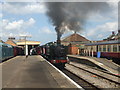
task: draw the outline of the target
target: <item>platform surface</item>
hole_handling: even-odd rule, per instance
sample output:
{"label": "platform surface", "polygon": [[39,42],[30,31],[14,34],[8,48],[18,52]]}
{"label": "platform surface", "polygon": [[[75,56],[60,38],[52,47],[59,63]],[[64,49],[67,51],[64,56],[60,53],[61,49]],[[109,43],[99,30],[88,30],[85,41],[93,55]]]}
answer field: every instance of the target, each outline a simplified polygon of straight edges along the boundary
{"label": "platform surface", "polygon": [[28,56],[27,60],[25,57],[26,56],[18,56],[14,58],[13,58],[8,61],[4,62],[2,65],[2,88],[77,88],[77,86],[76,86],[60,73],[55,69],[47,62],[41,57],[39,56]]}
{"label": "platform surface", "polygon": [[108,60],[104,58],[99,58],[87,56],[73,55],[68,55],[69,57],[73,57],[81,59],[85,59],[90,61],[95,64],[101,67],[102,68],[103,68],[113,73],[114,74],[115,74],[119,75],[120,73],[120,66],[111,61]]}

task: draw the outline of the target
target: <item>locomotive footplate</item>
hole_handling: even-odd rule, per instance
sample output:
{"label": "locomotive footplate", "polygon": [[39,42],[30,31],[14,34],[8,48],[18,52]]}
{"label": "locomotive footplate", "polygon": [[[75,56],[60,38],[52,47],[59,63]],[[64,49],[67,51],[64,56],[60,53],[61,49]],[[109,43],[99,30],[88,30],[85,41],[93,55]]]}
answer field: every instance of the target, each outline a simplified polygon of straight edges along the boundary
{"label": "locomotive footplate", "polygon": [[62,74],[53,66],[42,57],[43,56],[37,55],[39,56],[36,55],[32,56],[28,56],[27,58],[24,56],[18,56],[15,58],[13,58],[9,60],[6,62],[2,63],[2,87],[5,88],[76,88],[78,87],[66,77]]}

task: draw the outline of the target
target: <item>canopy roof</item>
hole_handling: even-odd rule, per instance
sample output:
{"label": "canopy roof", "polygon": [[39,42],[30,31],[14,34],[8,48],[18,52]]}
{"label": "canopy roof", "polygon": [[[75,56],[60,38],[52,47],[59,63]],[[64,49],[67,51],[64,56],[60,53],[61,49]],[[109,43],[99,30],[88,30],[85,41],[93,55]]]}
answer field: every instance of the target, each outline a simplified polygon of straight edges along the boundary
{"label": "canopy roof", "polygon": [[28,41],[21,41],[17,42],[17,45],[40,45],[40,42],[38,41],[30,41],[26,40]]}

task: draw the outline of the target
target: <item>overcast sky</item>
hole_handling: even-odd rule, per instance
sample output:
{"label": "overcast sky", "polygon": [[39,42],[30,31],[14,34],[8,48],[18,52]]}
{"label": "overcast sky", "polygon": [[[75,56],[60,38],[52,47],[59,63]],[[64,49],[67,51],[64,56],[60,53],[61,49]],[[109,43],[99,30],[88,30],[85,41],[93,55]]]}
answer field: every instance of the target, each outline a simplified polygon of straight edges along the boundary
{"label": "overcast sky", "polygon": [[[12,0],[12,2],[6,2],[10,0],[5,0],[1,2],[0,3],[0,27],[2,27],[0,30],[0,35],[1,39],[5,41],[10,36],[14,36],[18,39],[20,35],[31,35],[32,37],[27,39],[32,40],[39,41],[43,44],[51,41],[55,41],[56,39],[56,33],[54,29],[54,27],[50,21],[47,15],[46,16],[46,11],[47,9],[44,2],[36,2],[33,0],[31,2],[27,2],[30,0],[28,0],[25,2],[15,2],[15,0]],[[110,11],[101,13],[97,12],[92,12],[87,20],[85,24],[84,30],[83,30],[79,32],[78,33],[83,36],[90,40],[101,40],[108,37],[111,33],[112,31],[116,31],[114,32],[117,33],[118,27],[118,0],[113,0],[116,2],[108,2],[108,3],[110,7]],[[65,37],[70,35],[74,32],[68,30],[68,31],[65,32],[62,37]],[[113,1],[111,0],[105,0],[108,1]],[[94,1],[96,0],[92,0]]]}

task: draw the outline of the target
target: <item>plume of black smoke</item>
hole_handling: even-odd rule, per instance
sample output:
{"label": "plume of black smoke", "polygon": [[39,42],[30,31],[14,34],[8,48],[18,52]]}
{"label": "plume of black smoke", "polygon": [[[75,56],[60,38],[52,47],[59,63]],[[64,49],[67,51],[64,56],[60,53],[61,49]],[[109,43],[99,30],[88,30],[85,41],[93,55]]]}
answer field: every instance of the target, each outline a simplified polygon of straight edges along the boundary
{"label": "plume of black smoke", "polygon": [[48,2],[46,3],[47,11],[48,12],[46,12],[50,19],[50,20],[55,27],[55,29],[57,33],[58,38],[60,38],[65,31],[66,30],[71,30],[77,32],[83,29],[84,27],[84,25],[90,14],[90,13],[94,13],[98,12],[103,14],[109,11],[110,11],[110,7],[108,3],[104,2]]}

